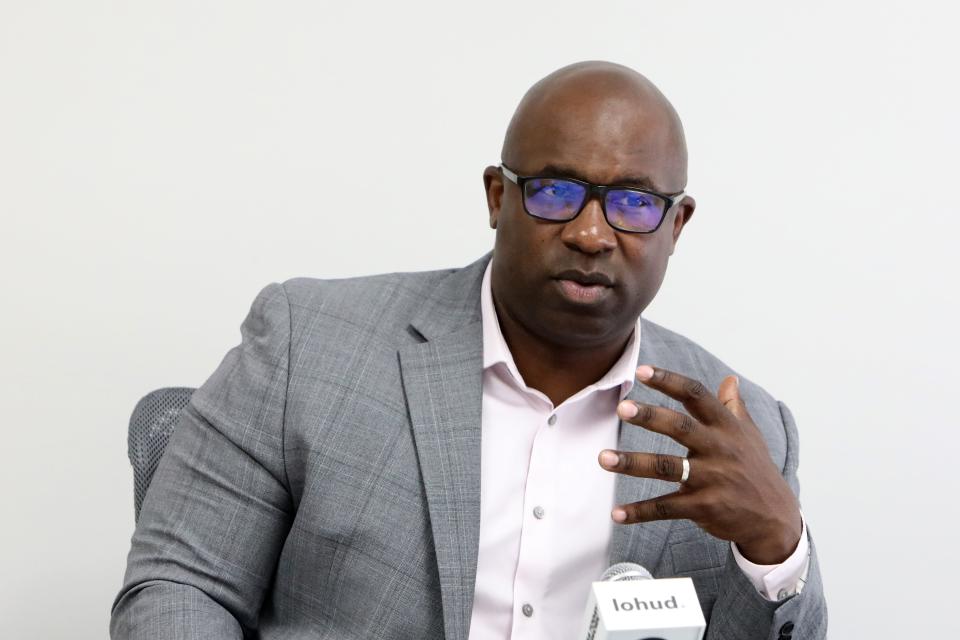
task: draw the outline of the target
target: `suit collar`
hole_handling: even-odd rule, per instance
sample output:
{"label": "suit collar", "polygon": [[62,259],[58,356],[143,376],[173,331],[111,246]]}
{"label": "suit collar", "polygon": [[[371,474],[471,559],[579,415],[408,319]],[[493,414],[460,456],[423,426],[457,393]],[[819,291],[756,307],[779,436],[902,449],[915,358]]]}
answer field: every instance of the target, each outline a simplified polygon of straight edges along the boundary
{"label": "suit collar", "polygon": [[431,340],[458,330],[467,325],[480,322],[480,289],[485,269],[493,254],[489,252],[474,262],[460,269],[453,270],[437,284],[433,291],[423,302],[420,309],[411,320],[410,326],[426,340]]}

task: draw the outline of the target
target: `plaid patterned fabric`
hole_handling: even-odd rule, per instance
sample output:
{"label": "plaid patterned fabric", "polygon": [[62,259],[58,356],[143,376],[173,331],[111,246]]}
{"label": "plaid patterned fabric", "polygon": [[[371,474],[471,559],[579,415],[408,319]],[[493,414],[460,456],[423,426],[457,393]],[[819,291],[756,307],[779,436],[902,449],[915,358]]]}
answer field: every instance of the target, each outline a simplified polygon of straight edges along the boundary
{"label": "plaid patterned fabric", "polygon": [[[241,329],[242,339],[184,407],[142,504],[122,589],[113,606],[111,637],[155,640],[192,638],[331,639],[443,638],[466,640],[472,604],[480,521],[480,429],[482,353],[478,290],[489,255],[464,269],[326,281],[302,278],[268,285],[257,297]],[[790,621],[794,639],[825,637],[826,611],[815,552],[803,592],[777,604],[763,600],[736,565],[727,543],[711,538],[687,521],[616,527],[609,560],[638,562],[657,576],[692,576],[708,620],[707,639],[772,638]],[[692,376],[715,388],[730,369],[695,343],[644,320],[640,359]],[[767,439],[771,454],[796,492],[797,429],[787,409],[741,375],[741,394]],[[676,442],[633,427],[621,430],[621,449],[684,453]],[[622,476],[617,486],[617,501],[639,500],[670,489],[663,483]],[[672,401],[636,384],[630,398],[669,406]]]}

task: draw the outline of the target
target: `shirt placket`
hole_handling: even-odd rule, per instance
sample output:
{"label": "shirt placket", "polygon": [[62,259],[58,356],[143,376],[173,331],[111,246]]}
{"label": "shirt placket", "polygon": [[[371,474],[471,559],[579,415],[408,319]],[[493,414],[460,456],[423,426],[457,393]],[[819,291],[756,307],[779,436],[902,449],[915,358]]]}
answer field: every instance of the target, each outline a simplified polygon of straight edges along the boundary
{"label": "shirt placket", "polygon": [[511,638],[516,639],[542,637],[543,604],[549,582],[550,561],[556,558],[553,548],[555,520],[550,517],[551,508],[556,498],[553,479],[557,471],[554,467],[556,463],[557,433],[560,415],[547,404],[543,410],[536,413],[539,425],[532,444],[529,465],[524,488],[522,525],[517,569],[514,583],[513,616]]}

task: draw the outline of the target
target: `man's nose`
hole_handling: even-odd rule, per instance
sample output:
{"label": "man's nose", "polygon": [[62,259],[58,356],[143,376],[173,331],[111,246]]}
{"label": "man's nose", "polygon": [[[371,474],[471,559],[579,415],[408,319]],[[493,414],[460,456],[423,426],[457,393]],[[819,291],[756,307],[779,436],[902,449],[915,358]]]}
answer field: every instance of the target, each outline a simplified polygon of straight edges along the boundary
{"label": "man's nose", "polygon": [[591,255],[610,251],[617,246],[616,231],[606,222],[599,200],[595,198],[591,198],[577,217],[569,222],[565,223],[561,236],[562,241],[570,248]]}

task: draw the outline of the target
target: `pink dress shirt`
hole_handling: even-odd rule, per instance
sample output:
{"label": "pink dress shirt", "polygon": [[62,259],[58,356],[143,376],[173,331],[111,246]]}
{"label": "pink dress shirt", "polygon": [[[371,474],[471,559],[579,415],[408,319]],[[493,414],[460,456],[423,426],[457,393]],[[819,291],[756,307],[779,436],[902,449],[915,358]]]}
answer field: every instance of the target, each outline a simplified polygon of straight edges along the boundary
{"label": "pink dress shirt", "polygon": [[[615,474],[603,470],[596,460],[601,449],[617,449],[619,422],[615,408],[633,386],[641,338],[640,321],[620,358],[602,378],[554,407],[548,396],[525,385],[502,335],[493,302],[490,281],[491,262],[484,275],[481,291],[483,354],[481,465],[481,514],[477,571],[469,640],[548,639],[574,638],[580,625],[590,585],[607,567],[607,555],[614,525],[610,513],[614,505]],[[762,595],[773,601],[799,592],[807,565],[808,548],[805,526],[796,552],[781,565],[765,566],[751,564],[732,546],[737,563]]]}

